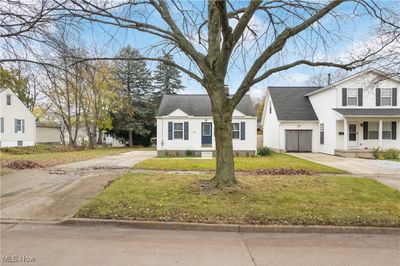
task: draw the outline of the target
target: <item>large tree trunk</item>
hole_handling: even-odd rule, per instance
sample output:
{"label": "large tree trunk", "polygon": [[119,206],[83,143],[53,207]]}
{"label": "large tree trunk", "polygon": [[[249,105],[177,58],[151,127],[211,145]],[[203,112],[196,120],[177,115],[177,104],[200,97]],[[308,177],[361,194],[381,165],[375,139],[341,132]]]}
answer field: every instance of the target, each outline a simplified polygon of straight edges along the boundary
{"label": "large tree trunk", "polygon": [[99,131],[97,143],[98,145],[102,145],[103,143],[103,133],[101,129],[99,129]]}

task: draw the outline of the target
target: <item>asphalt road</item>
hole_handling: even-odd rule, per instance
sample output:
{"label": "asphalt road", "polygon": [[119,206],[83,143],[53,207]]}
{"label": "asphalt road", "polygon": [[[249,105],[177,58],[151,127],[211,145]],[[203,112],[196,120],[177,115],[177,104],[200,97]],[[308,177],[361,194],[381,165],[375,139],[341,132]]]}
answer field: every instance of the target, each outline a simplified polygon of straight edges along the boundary
{"label": "asphalt road", "polygon": [[58,220],[67,217],[71,217],[83,202],[97,194],[103,187],[126,171],[135,164],[139,162],[155,156],[156,151],[133,151],[131,152],[67,164],[45,169],[33,169],[20,171],[16,171],[4,176],[0,176],[1,180],[1,219],[35,219]]}
{"label": "asphalt road", "polygon": [[[24,258],[34,258],[36,263],[29,263],[35,265],[162,265],[219,265],[238,265],[242,266],[251,265],[294,265],[298,266],[305,265],[309,266],[316,265],[400,265],[400,235],[364,235],[342,234],[293,234],[271,233],[239,233],[149,230],[131,229],[108,226],[87,227],[81,226],[66,226],[47,224],[2,224],[2,244],[1,249],[2,265],[20,265],[16,263],[7,263],[3,260],[15,255],[17,259]],[[27,263],[21,263],[21,265],[30,265]]]}

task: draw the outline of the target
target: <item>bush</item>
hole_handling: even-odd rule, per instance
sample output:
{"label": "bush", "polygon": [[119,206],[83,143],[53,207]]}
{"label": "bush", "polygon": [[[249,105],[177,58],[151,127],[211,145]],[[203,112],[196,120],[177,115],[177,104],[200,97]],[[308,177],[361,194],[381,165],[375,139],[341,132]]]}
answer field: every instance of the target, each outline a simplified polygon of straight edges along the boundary
{"label": "bush", "polygon": [[257,155],[262,156],[268,156],[272,154],[272,149],[268,147],[261,147],[263,148],[258,148],[257,151]]}
{"label": "bush", "polygon": [[190,150],[186,150],[185,155],[186,153],[186,156],[190,157],[194,155],[194,152]]}
{"label": "bush", "polygon": [[374,149],[373,154],[375,159],[383,160],[386,159],[399,159],[400,155],[400,150],[394,149],[390,149],[385,151],[378,149]]}

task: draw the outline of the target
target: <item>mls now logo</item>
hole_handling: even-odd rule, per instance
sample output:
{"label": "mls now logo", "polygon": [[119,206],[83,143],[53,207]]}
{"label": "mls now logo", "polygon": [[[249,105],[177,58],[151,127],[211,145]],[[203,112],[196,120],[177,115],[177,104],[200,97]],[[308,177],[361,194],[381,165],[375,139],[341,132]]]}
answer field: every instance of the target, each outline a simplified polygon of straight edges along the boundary
{"label": "mls now logo", "polygon": [[34,263],[36,259],[35,257],[31,257],[20,255],[4,255],[6,256],[2,256],[2,262],[5,263]]}

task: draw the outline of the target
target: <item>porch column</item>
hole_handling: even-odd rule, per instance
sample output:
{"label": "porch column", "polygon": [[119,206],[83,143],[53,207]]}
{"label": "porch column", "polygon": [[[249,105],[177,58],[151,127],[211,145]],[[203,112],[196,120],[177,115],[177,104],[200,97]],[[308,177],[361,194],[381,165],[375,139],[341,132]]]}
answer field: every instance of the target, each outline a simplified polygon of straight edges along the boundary
{"label": "porch column", "polygon": [[348,148],[348,123],[346,118],[344,118],[344,150],[347,150]]}
{"label": "porch column", "polygon": [[382,149],[382,145],[383,131],[383,121],[381,118],[379,121],[378,136],[379,149]]}

